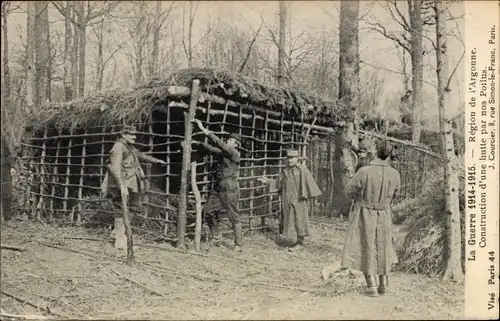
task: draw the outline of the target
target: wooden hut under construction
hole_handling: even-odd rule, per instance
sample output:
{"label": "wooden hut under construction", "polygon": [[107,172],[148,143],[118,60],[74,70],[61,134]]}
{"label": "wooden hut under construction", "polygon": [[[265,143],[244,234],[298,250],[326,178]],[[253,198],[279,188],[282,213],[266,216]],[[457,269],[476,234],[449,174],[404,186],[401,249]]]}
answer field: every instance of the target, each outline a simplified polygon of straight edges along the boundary
{"label": "wooden hut under construction", "polygon": [[[167,166],[144,165],[147,178],[146,192],[144,196],[144,219],[167,232],[168,223],[176,220],[180,193],[188,197],[187,216],[194,212],[191,188],[182,186],[190,183],[189,173],[183,167],[183,160],[196,161],[196,182],[204,203],[213,184],[213,157],[196,148],[183,150],[181,142],[190,139],[202,141],[207,139],[196,127],[190,125],[190,116],[201,120],[207,128],[223,138],[233,132],[242,135],[242,157],[240,177],[240,209],[247,229],[256,229],[268,224],[264,217],[276,216],[280,209],[278,197],[265,191],[255,178],[262,175],[276,176],[284,165],[285,148],[303,149],[306,137],[328,136],[344,122],[344,113],[333,105],[315,97],[281,87],[263,84],[254,79],[225,72],[205,69],[186,69],[163,79],[151,79],[148,83],[130,90],[114,90],[62,103],[49,104],[34,112],[28,124],[22,147],[27,181],[25,203],[26,210],[34,215],[58,219],[81,220],[102,211],[103,205],[96,211],[96,206],[104,201],[100,194],[100,184],[106,172],[105,165],[111,148],[124,124],[132,124],[138,128],[137,149],[167,162]],[[193,86],[194,80],[199,80],[199,91]]]}

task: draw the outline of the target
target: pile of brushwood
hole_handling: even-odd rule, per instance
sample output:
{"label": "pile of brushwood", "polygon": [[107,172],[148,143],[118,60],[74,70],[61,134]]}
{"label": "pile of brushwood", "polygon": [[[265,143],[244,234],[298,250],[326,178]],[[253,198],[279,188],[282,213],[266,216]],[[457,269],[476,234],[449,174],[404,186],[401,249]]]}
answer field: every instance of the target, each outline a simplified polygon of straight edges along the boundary
{"label": "pile of brushwood", "polygon": [[[425,274],[432,276],[438,276],[443,274],[446,266],[445,252],[446,238],[446,222],[447,218],[445,212],[445,185],[443,169],[439,168],[431,175],[426,189],[420,197],[406,202],[394,208],[394,218],[395,224],[400,226],[406,234],[403,242],[398,247],[399,267],[402,271]],[[464,169],[459,159],[455,168],[459,175],[459,194],[462,247],[462,268],[465,269],[465,199],[464,195],[465,181]]]}

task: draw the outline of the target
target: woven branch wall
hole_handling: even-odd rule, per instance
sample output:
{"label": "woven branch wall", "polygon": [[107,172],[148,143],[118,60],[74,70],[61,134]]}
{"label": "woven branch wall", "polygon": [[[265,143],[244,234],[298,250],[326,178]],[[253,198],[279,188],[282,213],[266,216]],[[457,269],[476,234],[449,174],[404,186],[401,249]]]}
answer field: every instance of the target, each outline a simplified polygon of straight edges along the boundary
{"label": "woven branch wall", "polygon": [[[75,221],[91,220],[111,223],[113,217],[111,203],[100,195],[100,186],[106,172],[105,166],[112,146],[119,136],[122,124],[99,126],[89,124],[86,128],[58,129],[47,127],[24,143],[23,161],[28,166],[25,175],[27,179],[24,208],[34,215],[51,219]],[[284,164],[286,148],[303,148],[305,135],[310,125],[294,116],[232,102],[228,100],[223,103],[208,101],[198,104],[195,117],[201,120],[207,128],[223,139],[230,133],[239,133],[243,138],[240,168],[240,210],[245,227],[249,230],[265,228],[275,225],[280,208],[279,196],[270,193],[255,179],[263,175],[276,178]],[[177,207],[180,188],[184,132],[184,115],[187,105],[181,101],[170,101],[152,107],[150,114],[132,122],[138,130],[136,147],[141,151],[167,162],[166,166],[142,164],[146,175],[146,190],[143,197],[143,207],[141,213],[134,223],[149,230],[153,229],[166,235],[169,231],[174,232],[177,215]],[[204,204],[214,184],[216,160],[201,147],[194,145],[191,160],[197,162],[197,183]],[[194,196],[188,187],[188,226],[194,222],[195,215]],[[314,126],[310,133],[313,137],[326,136],[331,129]],[[194,126],[192,140],[210,141]],[[313,150],[307,150],[309,158],[315,154]],[[319,175],[323,175],[321,171],[313,171]]]}

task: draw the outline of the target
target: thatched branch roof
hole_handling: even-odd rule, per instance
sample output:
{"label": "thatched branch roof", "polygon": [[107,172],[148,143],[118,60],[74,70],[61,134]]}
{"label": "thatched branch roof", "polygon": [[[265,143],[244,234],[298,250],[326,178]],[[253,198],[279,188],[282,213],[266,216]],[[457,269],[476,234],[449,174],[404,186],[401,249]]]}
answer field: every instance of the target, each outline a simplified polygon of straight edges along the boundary
{"label": "thatched branch roof", "polygon": [[[102,125],[121,124],[124,118],[137,121],[149,113],[154,104],[165,103],[169,98],[174,99],[169,91],[170,86],[181,86],[190,87],[193,79],[199,79],[203,92],[242,103],[250,103],[270,110],[298,115],[304,115],[305,119],[310,119],[316,116],[322,118],[316,123],[331,124],[342,122],[345,118],[345,113],[333,103],[322,100],[317,97],[279,86],[264,84],[255,79],[227,72],[208,69],[185,69],[165,78],[157,78],[151,79],[144,84],[128,90],[111,90],[76,99],[68,102],[47,104],[34,111],[28,122],[28,127],[32,129],[40,129],[50,124],[59,128],[75,127],[87,124]],[[189,91],[184,97],[175,96],[175,100],[188,99]]]}

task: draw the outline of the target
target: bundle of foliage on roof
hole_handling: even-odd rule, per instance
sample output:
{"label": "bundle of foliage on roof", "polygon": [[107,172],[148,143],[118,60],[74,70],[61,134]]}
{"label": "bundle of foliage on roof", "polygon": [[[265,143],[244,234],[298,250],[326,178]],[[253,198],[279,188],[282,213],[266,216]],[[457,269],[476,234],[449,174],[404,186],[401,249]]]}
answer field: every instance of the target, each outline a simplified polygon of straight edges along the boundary
{"label": "bundle of foliage on roof", "polygon": [[338,120],[342,119],[343,112],[332,103],[314,95],[304,93],[299,90],[277,85],[266,84],[254,78],[241,75],[241,74],[218,70],[202,68],[193,68],[191,69],[185,69],[173,74],[170,79],[153,79],[146,85],[141,88],[151,88],[165,86],[167,83],[181,85],[190,87],[193,79],[199,79],[201,88],[206,92],[218,96],[231,99],[238,102],[255,104],[262,107],[281,112],[288,112],[292,111],[298,114],[318,114],[327,115]]}
{"label": "bundle of foliage on roof", "polygon": [[[173,86],[180,86],[191,87],[192,80],[199,79],[202,90],[207,93],[239,102],[252,104],[263,108],[298,115],[302,115],[310,119],[315,116],[321,117],[323,122],[334,124],[343,121],[345,113],[331,102],[324,101],[317,97],[279,86],[264,84],[253,78],[218,70],[193,68],[179,71],[167,77],[155,77],[141,85],[131,89],[117,89],[100,92],[93,95],[59,103],[48,103],[33,111],[28,122],[28,127],[36,130],[50,125],[59,128],[64,128],[89,125],[97,126],[120,124],[125,120],[137,120],[149,114],[153,106],[166,103],[169,98],[168,87]],[[183,98],[188,101],[189,93]]]}

